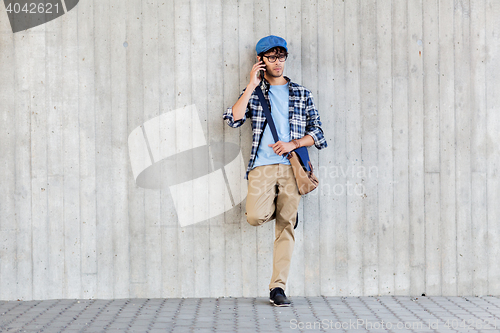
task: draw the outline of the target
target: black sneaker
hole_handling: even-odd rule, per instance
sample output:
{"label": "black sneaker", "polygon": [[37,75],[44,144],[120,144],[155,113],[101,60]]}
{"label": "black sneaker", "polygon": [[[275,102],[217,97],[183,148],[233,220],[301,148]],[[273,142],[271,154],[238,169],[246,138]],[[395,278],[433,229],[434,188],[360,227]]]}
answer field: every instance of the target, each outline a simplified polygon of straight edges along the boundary
{"label": "black sneaker", "polygon": [[270,303],[271,303],[275,306],[285,307],[290,306],[290,302],[287,298],[282,288],[278,287],[273,289],[270,292]]}

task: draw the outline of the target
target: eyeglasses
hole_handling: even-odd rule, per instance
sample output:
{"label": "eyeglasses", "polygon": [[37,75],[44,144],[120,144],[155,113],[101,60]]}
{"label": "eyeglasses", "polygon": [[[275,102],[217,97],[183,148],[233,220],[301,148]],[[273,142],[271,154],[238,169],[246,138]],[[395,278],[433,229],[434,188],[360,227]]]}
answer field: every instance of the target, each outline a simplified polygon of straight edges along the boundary
{"label": "eyeglasses", "polygon": [[263,55],[263,57],[266,57],[270,63],[275,63],[278,58],[280,62],[284,62],[287,58],[288,54],[282,54],[278,56],[273,55],[271,56],[267,56]]}

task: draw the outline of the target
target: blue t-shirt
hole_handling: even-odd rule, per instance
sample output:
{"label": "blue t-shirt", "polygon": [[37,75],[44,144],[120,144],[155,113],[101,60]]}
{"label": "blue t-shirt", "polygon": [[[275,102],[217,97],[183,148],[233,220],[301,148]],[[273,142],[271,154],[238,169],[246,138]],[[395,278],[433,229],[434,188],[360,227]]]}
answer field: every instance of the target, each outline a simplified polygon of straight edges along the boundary
{"label": "blue t-shirt", "polygon": [[[282,85],[271,85],[269,91],[269,95],[271,107],[271,114],[276,127],[279,140],[285,142],[290,142],[289,107],[289,89],[288,84]],[[289,160],[284,155],[280,156],[273,151],[272,147],[267,146],[270,144],[274,144],[275,142],[270,129],[269,124],[267,124],[264,130],[253,167],[254,168],[258,166],[274,164],[290,164]]]}

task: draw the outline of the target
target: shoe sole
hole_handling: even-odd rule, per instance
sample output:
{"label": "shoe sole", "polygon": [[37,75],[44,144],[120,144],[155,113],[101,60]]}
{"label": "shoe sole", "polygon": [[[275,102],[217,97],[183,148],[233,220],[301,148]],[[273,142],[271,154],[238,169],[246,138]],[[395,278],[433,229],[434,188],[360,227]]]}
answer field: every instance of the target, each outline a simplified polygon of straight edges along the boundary
{"label": "shoe sole", "polygon": [[279,305],[275,304],[273,300],[270,300],[270,303],[275,306],[280,307],[288,307],[291,305],[289,304],[285,304]]}

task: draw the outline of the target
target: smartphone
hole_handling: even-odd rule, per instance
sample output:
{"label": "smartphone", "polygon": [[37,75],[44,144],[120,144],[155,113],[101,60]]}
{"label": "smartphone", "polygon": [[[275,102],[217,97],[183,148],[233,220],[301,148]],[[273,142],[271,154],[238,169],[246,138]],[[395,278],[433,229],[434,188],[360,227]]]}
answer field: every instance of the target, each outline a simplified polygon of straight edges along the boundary
{"label": "smartphone", "polygon": [[[264,79],[264,72],[265,71],[261,70],[259,72],[259,77],[261,81]],[[261,57],[259,61],[259,62],[263,61]]]}

